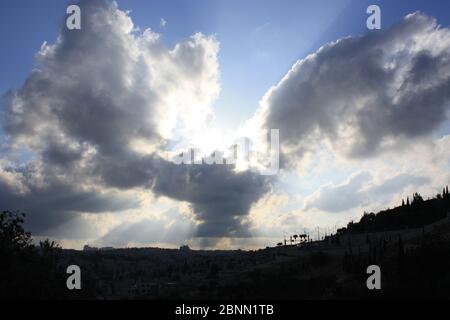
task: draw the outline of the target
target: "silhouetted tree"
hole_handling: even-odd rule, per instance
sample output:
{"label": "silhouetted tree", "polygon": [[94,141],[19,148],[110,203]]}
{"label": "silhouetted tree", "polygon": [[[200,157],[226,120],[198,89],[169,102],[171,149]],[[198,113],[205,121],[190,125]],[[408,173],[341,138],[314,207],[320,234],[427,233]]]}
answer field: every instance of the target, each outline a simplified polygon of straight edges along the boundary
{"label": "silhouetted tree", "polygon": [[[2,211],[0,215],[0,299],[55,299],[72,298],[71,294],[67,288],[65,283],[66,279],[66,274],[64,269],[58,266],[59,253],[61,249],[55,242],[47,240],[41,241],[38,247],[34,246],[32,240],[31,233],[26,231],[23,226],[25,219],[25,214],[17,212],[7,211]],[[80,295],[84,298],[93,298],[93,296],[86,296],[87,290],[83,291]],[[75,294],[75,298],[80,297]]]}
{"label": "silhouetted tree", "polygon": [[18,212],[4,211],[0,215],[0,252],[3,254],[8,254],[13,253],[17,251],[28,249],[32,247],[31,233],[25,231],[23,227],[24,220],[26,215]]}
{"label": "silhouetted tree", "polygon": [[[426,225],[445,218],[450,209],[450,196],[446,195],[445,200],[440,193],[435,198],[426,200],[418,193],[414,193],[412,198],[407,197],[406,201],[406,205],[378,212],[377,214],[365,212],[358,223],[349,222],[346,228],[342,228],[337,231],[337,234],[353,233],[351,234],[377,232],[402,229],[407,228],[421,228]],[[446,193],[446,188],[444,188]]]}
{"label": "silhouetted tree", "polygon": [[415,193],[413,196],[413,203],[415,204],[419,204],[424,202],[423,198],[419,193]]}

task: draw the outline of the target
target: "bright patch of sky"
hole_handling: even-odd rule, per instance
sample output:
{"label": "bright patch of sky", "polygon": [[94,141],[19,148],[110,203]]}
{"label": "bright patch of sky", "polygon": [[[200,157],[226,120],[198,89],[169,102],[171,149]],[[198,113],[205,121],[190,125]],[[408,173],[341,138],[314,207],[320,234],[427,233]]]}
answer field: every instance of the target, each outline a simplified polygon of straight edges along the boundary
{"label": "bright patch of sky", "polygon": [[[419,0],[374,1],[370,0],[331,0],[327,1],[307,0],[172,0],[162,1],[118,0],[119,8],[129,11],[135,25],[142,30],[149,28],[160,34],[164,43],[170,47],[198,32],[208,35],[214,35],[220,43],[219,57],[221,92],[214,104],[215,119],[213,125],[215,135],[207,138],[216,142],[222,132],[235,130],[243,125],[246,120],[250,119],[259,106],[259,101],[271,86],[276,85],[296,61],[305,57],[326,43],[346,36],[366,34],[366,8],[372,4],[378,4],[382,11],[382,27],[387,28],[411,12],[420,11],[436,18],[443,27],[450,25],[450,2],[446,0],[423,1]],[[2,44],[0,51],[0,94],[19,88],[34,66],[34,56],[44,41],[51,43],[55,41],[64,18],[68,3],[64,1],[40,1],[16,0],[0,2],[0,37]],[[302,199],[326,184],[338,185],[346,180],[355,170],[355,166],[339,167],[332,155],[320,154],[312,157],[303,172],[285,174],[277,183],[278,191],[287,193],[296,200],[287,206],[293,211],[301,209]],[[439,138],[450,132],[448,122],[433,134]],[[0,152],[5,135],[0,132]],[[329,216],[324,217],[320,219],[325,223]]]}

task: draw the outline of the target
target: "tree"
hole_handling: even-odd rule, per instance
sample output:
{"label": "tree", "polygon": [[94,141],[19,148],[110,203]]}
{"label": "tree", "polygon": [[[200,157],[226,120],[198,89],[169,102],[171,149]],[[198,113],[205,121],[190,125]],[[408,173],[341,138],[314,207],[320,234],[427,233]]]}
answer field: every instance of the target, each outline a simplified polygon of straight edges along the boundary
{"label": "tree", "polygon": [[424,201],[422,196],[418,193],[414,193],[413,198],[413,203],[417,204],[418,203],[423,203]]}
{"label": "tree", "polygon": [[0,215],[0,252],[10,252],[19,250],[28,249],[32,247],[31,233],[24,231],[23,225],[25,218],[25,214],[23,213],[7,211],[3,211]]}
{"label": "tree", "polygon": [[52,252],[56,249],[61,249],[60,245],[53,241],[48,240],[50,239],[45,239],[44,241],[40,241],[40,243],[39,243],[41,251],[45,254],[47,254]]}
{"label": "tree", "polygon": [[41,241],[38,247],[33,245],[31,233],[24,230],[25,214],[23,213],[8,211],[2,211],[0,216],[0,299],[49,299],[78,298],[81,296],[85,298],[93,298],[92,285],[85,285],[86,289],[81,292],[69,292],[65,286],[66,274],[65,269],[58,265],[60,246],[53,241],[47,240]]}

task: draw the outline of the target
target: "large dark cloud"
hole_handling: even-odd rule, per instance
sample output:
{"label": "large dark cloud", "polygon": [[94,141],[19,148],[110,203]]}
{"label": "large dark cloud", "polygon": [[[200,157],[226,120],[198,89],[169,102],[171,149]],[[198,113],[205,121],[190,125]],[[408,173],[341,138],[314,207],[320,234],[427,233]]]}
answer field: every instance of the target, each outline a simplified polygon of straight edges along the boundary
{"label": "large dark cloud", "polygon": [[209,165],[205,164],[193,165],[179,165],[156,156],[152,155],[142,157],[136,156],[127,158],[127,162],[114,159],[98,162],[97,173],[107,185],[125,189],[136,187],[147,187],[152,189],[155,194],[190,203],[200,223],[197,234],[200,237],[224,237],[228,236],[239,237],[249,236],[245,219],[252,205],[270,189],[271,178],[264,176],[252,171],[235,172],[233,166],[227,165]]}
{"label": "large dark cloud", "polygon": [[194,211],[201,222],[197,234],[201,237],[229,236],[236,237],[242,237],[249,236],[245,219],[252,205],[269,190],[269,178],[250,171],[235,173],[231,166],[219,165],[199,165],[195,166],[183,165],[175,165],[171,163],[164,162],[158,169],[154,187],[155,192],[178,200],[190,202]]}
{"label": "large dark cloud", "polygon": [[372,156],[387,148],[393,148],[401,141],[429,134],[445,121],[449,107],[450,97],[450,31],[446,28],[439,28],[434,19],[419,13],[415,13],[407,16],[401,23],[391,28],[359,37],[350,37],[325,45],[315,53],[297,62],[279,84],[271,89],[263,99],[262,106],[263,124],[268,128],[279,128],[285,160],[293,161],[324,139],[330,142],[336,151],[351,157],[365,157]]}
{"label": "large dark cloud", "polygon": [[[44,176],[39,177],[39,171],[29,167],[23,168],[8,168],[0,174],[0,202],[2,209],[16,210],[27,213],[27,224],[33,231],[36,235],[45,234],[56,227],[71,220],[77,219],[79,212],[89,213],[112,212],[116,212],[138,207],[139,203],[136,199],[125,196],[116,192],[96,190],[89,188],[85,188],[81,185],[72,184],[65,179],[59,181],[56,177]],[[8,176],[15,176],[11,179],[7,179]]]}
{"label": "large dark cloud", "polygon": [[[217,55],[218,45],[214,38],[198,34],[170,49],[165,48],[158,39],[158,35],[148,30],[137,34],[128,15],[118,9],[114,2],[106,0],[83,0],[79,3],[82,14],[82,29],[69,31],[63,27],[58,39],[54,45],[44,44],[38,55],[37,66],[20,89],[13,93],[5,111],[5,129],[10,139],[9,150],[2,161],[4,184],[0,179],[1,203],[5,208],[26,210],[29,214],[33,232],[46,232],[51,227],[61,224],[81,213],[112,212],[135,207],[137,203],[121,195],[119,191],[150,189],[157,195],[190,203],[199,223],[198,237],[211,237],[248,236],[246,217],[252,204],[268,191],[268,180],[251,171],[236,173],[232,167],[219,165],[176,165],[163,157],[164,145],[170,137],[170,131],[178,124],[183,128],[190,124],[182,121],[204,114],[205,107],[217,93],[218,84]],[[34,170],[20,170],[21,161]],[[136,150],[135,142],[140,142],[147,148]],[[17,156],[20,150],[27,150],[26,156]]]}

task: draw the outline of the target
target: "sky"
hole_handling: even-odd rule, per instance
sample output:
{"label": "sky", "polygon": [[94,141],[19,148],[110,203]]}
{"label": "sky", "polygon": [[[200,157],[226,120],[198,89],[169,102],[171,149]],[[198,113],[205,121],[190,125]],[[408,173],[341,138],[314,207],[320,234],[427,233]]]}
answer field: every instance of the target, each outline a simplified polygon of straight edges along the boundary
{"label": "sky", "polygon": [[[51,237],[67,247],[80,248],[87,243],[100,246],[153,246],[176,247],[185,243],[198,248],[255,248],[278,243],[285,234],[322,229],[322,233],[330,232],[367,212],[393,206],[416,190],[431,197],[449,183],[449,92],[450,62],[449,25],[449,1],[372,1],[338,0],[329,1],[257,0],[80,1],[83,29],[69,32],[65,27],[67,1],[16,1],[0,3],[0,34],[3,44],[0,53],[0,91],[3,95],[0,117],[0,201],[6,209],[27,211],[27,224],[36,237]],[[220,165],[175,165],[170,157],[190,147],[201,149],[204,157],[216,149],[223,150],[245,137],[259,147],[262,130],[280,129],[280,170],[275,176],[264,176],[254,163],[240,163],[235,167]],[[367,30],[367,8],[374,3],[381,8],[382,30]]]}

